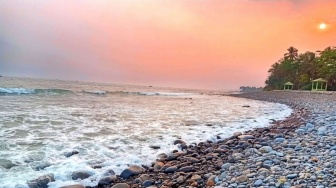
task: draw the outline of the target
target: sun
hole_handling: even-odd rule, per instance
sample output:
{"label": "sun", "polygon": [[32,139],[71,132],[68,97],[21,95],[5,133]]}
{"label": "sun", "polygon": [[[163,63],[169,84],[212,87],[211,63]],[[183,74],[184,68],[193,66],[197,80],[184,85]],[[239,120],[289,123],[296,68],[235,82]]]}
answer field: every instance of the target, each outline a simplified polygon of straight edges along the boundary
{"label": "sun", "polygon": [[319,26],[320,29],[322,30],[326,28],[326,24],[325,23],[321,23]]}

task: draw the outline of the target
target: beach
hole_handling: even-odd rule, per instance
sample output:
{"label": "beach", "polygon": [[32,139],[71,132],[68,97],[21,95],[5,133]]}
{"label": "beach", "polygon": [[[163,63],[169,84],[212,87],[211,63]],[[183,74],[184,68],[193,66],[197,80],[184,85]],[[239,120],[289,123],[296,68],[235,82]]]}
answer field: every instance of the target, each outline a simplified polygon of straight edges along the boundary
{"label": "beach", "polygon": [[227,187],[301,187],[313,187],[324,188],[336,186],[335,170],[336,142],[335,136],[336,130],[336,114],[335,103],[336,95],[308,93],[284,92],[279,91],[275,92],[255,92],[240,94],[231,96],[287,104],[294,110],[291,116],[281,121],[275,121],[268,127],[242,132],[236,132],[229,138],[214,143],[210,141],[190,145],[181,140],[176,140],[174,144],[178,144],[182,151],[174,151],[167,155],[163,154],[150,166],[131,166],[123,171],[120,176],[113,175],[100,181],[98,187],[111,187],[115,188],[132,187],[214,187],[218,188]]}
{"label": "beach", "polygon": [[[319,93],[274,91],[270,92],[253,92],[234,94],[215,92],[190,94],[184,90],[168,89],[150,87],[103,85],[96,84],[45,80],[24,80],[15,78],[8,79],[6,87],[1,88],[3,110],[0,115],[3,135],[0,165],[3,173],[0,177],[5,184],[0,186],[6,187],[54,188],[58,187],[69,188],[91,187],[100,188],[155,187],[159,188],[180,187],[214,187],[218,188],[231,187],[336,187],[334,170],[336,151],[336,140],[334,136],[336,132],[336,95]],[[15,87],[18,82],[31,87],[25,88]],[[50,83],[54,83],[54,88],[47,88]]]}

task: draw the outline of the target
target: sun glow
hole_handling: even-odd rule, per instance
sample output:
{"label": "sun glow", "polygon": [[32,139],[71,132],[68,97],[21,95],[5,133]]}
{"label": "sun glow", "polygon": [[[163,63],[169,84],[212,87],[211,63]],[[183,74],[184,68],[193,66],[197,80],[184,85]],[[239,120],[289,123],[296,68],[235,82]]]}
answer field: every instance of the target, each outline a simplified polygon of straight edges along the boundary
{"label": "sun glow", "polygon": [[322,30],[326,28],[326,24],[325,23],[321,23],[319,26],[320,29]]}

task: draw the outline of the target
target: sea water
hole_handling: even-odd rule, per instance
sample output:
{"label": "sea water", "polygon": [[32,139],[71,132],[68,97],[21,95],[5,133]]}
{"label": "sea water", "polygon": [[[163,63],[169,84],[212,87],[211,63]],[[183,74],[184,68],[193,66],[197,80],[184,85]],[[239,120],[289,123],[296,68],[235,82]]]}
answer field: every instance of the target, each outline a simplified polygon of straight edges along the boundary
{"label": "sea water", "polygon": [[[164,88],[148,86],[135,86],[67,81],[1,77],[0,84],[0,187],[28,187],[26,182],[43,175],[52,173],[56,181],[49,184],[49,187],[58,187],[77,183],[88,186],[95,186],[108,170],[113,170],[117,175],[130,164],[141,165],[150,165],[160,153],[166,153],[179,148],[172,143],[177,139],[181,139],[190,144],[208,140],[215,141],[229,137],[235,132],[268,126],[270,121],[283,119],[291,114],[292,110],[285,105],[226,96],[221,92],[202,91],[182,89]],[[82,180],[72,180],[71,173],[82,169],[92,174],[89,178]],[[153,150],[152,145],[160,148]],[[71,151],[77,153],[70,156]],[[103,167],[95,169],[97,165]],[[251,107],[242,107],[247,105]]]}

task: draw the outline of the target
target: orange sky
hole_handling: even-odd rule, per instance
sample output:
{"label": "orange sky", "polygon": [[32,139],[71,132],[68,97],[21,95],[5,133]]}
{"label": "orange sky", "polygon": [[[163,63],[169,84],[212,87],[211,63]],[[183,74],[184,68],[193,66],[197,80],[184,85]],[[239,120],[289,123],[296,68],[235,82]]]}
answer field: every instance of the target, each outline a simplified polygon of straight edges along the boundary
{"label": "orange sky", "polygon": [[[321,50],[336,43],[336,1],[284,0],[183,0],[99,0],[95,1],[83,0],[59,1],[8,0],[0,2],[0,74],[7,75],[51,78],[132,84],[213,89],[233,89],[243,85],[263,86],[269,67],[281,57],[291,45],[303,52]],[[318,29],[318,25],[323,22],[327,24],[327,28],[322,31]]]}

